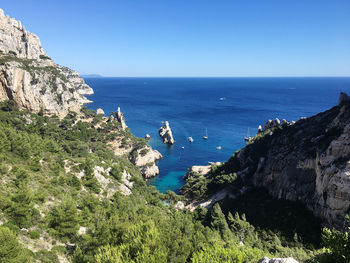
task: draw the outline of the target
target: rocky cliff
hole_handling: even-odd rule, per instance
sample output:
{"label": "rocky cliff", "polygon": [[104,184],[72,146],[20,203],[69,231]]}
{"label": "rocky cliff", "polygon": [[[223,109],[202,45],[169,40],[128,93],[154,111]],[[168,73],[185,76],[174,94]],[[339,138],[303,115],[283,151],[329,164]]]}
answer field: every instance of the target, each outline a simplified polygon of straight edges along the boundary
{"label": "rocky cliff", "polygon": [[10,99],[14,101],[16,106],[21,109],[27,109],[33,112],[43,111],[43,113],[52,115],[55,114],[60,117],[64,116],[70,111],[79,111],[82,105],[90,101],[83,96],[94,92],[76,72],[68,68],[57,65],[49,58],[42,47],[39,39],[35,34],[29,33],[19,21],[4,15],[4,11],[0,9],[0,101],[2,101]]}
{"label": "rocky cliff", "polygon": [[350,211],[350,102],[345,94],[342,94],[338,105],[329,110],[308,118],[303,118],[296,122],[284,122],[277,125],[265,125],[264,130],[253,137],[246,147],[240,150],[225,163],[217,168],[206,176],[212,186],[215,185],[217,192],[230,186],[239,191],[248,187],[263,186],[272,196],[294,201],[299,200],[303,203],[317,216],[323,219],[326,224],[339,228],[343,227],[344,216]]}

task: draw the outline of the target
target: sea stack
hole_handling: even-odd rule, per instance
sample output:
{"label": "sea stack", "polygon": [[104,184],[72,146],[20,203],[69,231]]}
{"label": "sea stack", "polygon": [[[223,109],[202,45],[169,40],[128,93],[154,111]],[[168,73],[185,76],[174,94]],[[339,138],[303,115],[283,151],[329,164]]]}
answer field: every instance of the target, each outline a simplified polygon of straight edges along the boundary
{"label": "sea stack", "polygon": [[115,113],[114,116],[121,125],[122,126],[122,130],[125,130],[127,127],[128,129],[128,127],[125,122],[125,120],[123,114],[120,110],[120,107],[118,107],[116,115]]}
{"label": "sea stack", "polygon": [[159,134],[163,141],[163,143],[168,144],[174,144],[175,141],[173,137],[171,127],[170,129],[169,123],[170,122],[166,121],[164,126],[162,126],[159,130]]}

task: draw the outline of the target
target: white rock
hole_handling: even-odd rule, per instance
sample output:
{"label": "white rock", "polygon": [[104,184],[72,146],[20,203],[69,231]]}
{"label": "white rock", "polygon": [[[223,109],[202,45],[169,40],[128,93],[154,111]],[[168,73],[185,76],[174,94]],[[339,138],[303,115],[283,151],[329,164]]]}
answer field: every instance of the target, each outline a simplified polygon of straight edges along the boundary
{"label": "white rock", "polygon": [[126,125],[124,117],[121,111],[120,112],[120,107],[118,107],[117,110],[116,114],[112,115],[113,117],[117,119],[117,121],[121,124],[122,128],[122,130],[125,130],[128,126]]}
{"label": "white rock", "polygon": [[163,141],[163,143],[168,144],[174,144],[175,141],[173,137],[172,131],[171,129],[168,121],[166,121],[164,126],[162,126],[159,130],[159,134]]}
{"label": "white rock", "polygon": [[175,209],[179,210],[183,210],[185,207],[184,203],[182,201],[178,201],[175,205],[175,207],[174,205]]}
{"label": "white rock", "polygon": [[42,110],[46,114],[52,115],[54,114],[62,118],[70,111],[79,112],[82,105],[91,102],[82,95],[94,93],[93,91],[76,72],[68,68],[57,65],[52,60],[43,58],[46,54],[40,43],[39,38],[35,35],[26,31],[20,22],[12,18],[3,15],[2,9],[0,15],[0,51],[0,57],[6,59],[3,65],[0,65],[0,101],[2,101],[10,99],[14,101],[16,106],[21,109],[26,109],[36,113]]}
{"label": "white rock", "polygon": [[102,108],[98,108],[96,111],[97,114],[100,115],[105,115],[105,113]]}

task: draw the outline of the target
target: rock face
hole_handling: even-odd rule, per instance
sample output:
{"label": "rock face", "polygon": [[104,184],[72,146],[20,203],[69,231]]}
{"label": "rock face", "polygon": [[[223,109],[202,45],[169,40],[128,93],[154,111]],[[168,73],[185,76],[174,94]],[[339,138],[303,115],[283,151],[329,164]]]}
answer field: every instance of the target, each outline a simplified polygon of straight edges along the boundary
{"label": "rock face", "polygon": [[26,31],[21,22],[4,15],[3,10],[0,10],[0,102],[8,99],[13,100],[18,108],[25,109],[35,112],[43,111],[43,113],[51,115],[55,114],[60,117],[64,117],[69,111],[74,111],[78,112],[83,104],[91,102],[82,95],[93,94],[93,91],[76,72],[66,67],[59,66],[52,61],[46,54],[40,43],[39,38],[35,35]]}
{"label": "rock face", "polygon": [[350,101],[350,97],[346,94],[347,93],[341,92],[339,97],[338,104],[339,105],[340,105],[345,102]]}
{"label": "rock face", "polygon": [[207,165],[205,166],[191,166],[188,170],[188,172],[184,175],[184,179],[186,179],[190,177],[195,173],[196,174],[202,175],[206,175],[210,173],[211,169],[211,165]]}
{"label": "rock face", "polygon": [[163,143],[168,144],[174,144],[175,141],[173,137],[171,128],[170,127],[168,121],[166,121],[164,126],[162,126],[159,130],[159,134],[163,141]]}
{"label": "rock face", "polygon": [[4,53],[14,52],[19,58],[37,59],[41,56],[47,56],[44,50],[41,45],[40,40],[36,35],[25,30],[24,26],[17,20],[8,16],[5,16],[4,11],[0,8],[0,40],[1,38],[0,46],[0,50]]}
{"label": "rock face", "polygon": [[258,263],[299,263],[299,262],[295,260],[295,259],[291,257],[285,258],[276,258],[270,259],[267,257],[264,258],[258,261]]}
{"label": "rock face", "polygon": [[235,172],[241,177],[246,186],[264,186],[272,196],[294,201],[299,200],[317,216],[323,219],[326,224],[340,229],[343,228],[344,218],[350,208],[350,101],[344,100],[341,104],[307,119],[301,119],[292,125],[280,125],[276,129],[263,132],[251,143],[238,152],[218,169]]}
{"label": "rock face", "polygon": [[137,166],[140,167],[140,171],[142,175],[146,178],[154,177],[155,176],[159,174],[159,170],[158,166],[156,166],[155,162],[161,159],[162,157],[161,153],[156,150],[153,150],[150,146],[146,146],[140,149],[135,149],[133,154],[130,155],[134,157],[131,160],[132,163]]}
{"label": "rock face", "polygon": [[120,107],[118,107],[117,110],[117,112],[112,115],[116,120],[117,118],[117,121],[121,124],[122,130],[124,130],[129,127],[126,125],[124,117],[121,111],[120,112]]}

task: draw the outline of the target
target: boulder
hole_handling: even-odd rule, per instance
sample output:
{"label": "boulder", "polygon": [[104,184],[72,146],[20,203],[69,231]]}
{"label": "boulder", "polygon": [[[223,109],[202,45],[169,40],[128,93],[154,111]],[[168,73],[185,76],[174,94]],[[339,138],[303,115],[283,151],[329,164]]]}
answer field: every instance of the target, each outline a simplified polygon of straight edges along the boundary
{"label": "boulder", "polygon": [[179,210],[183,210],[185,207],[184,203],[182,201],[178,201],[175,205],[175,207],[174,205],[175,209]]}
{"label": "boulder", "polygon": [[100,115],[105,115],[105,113],[102,108],[98,108],[96,111],[97,114]]}

